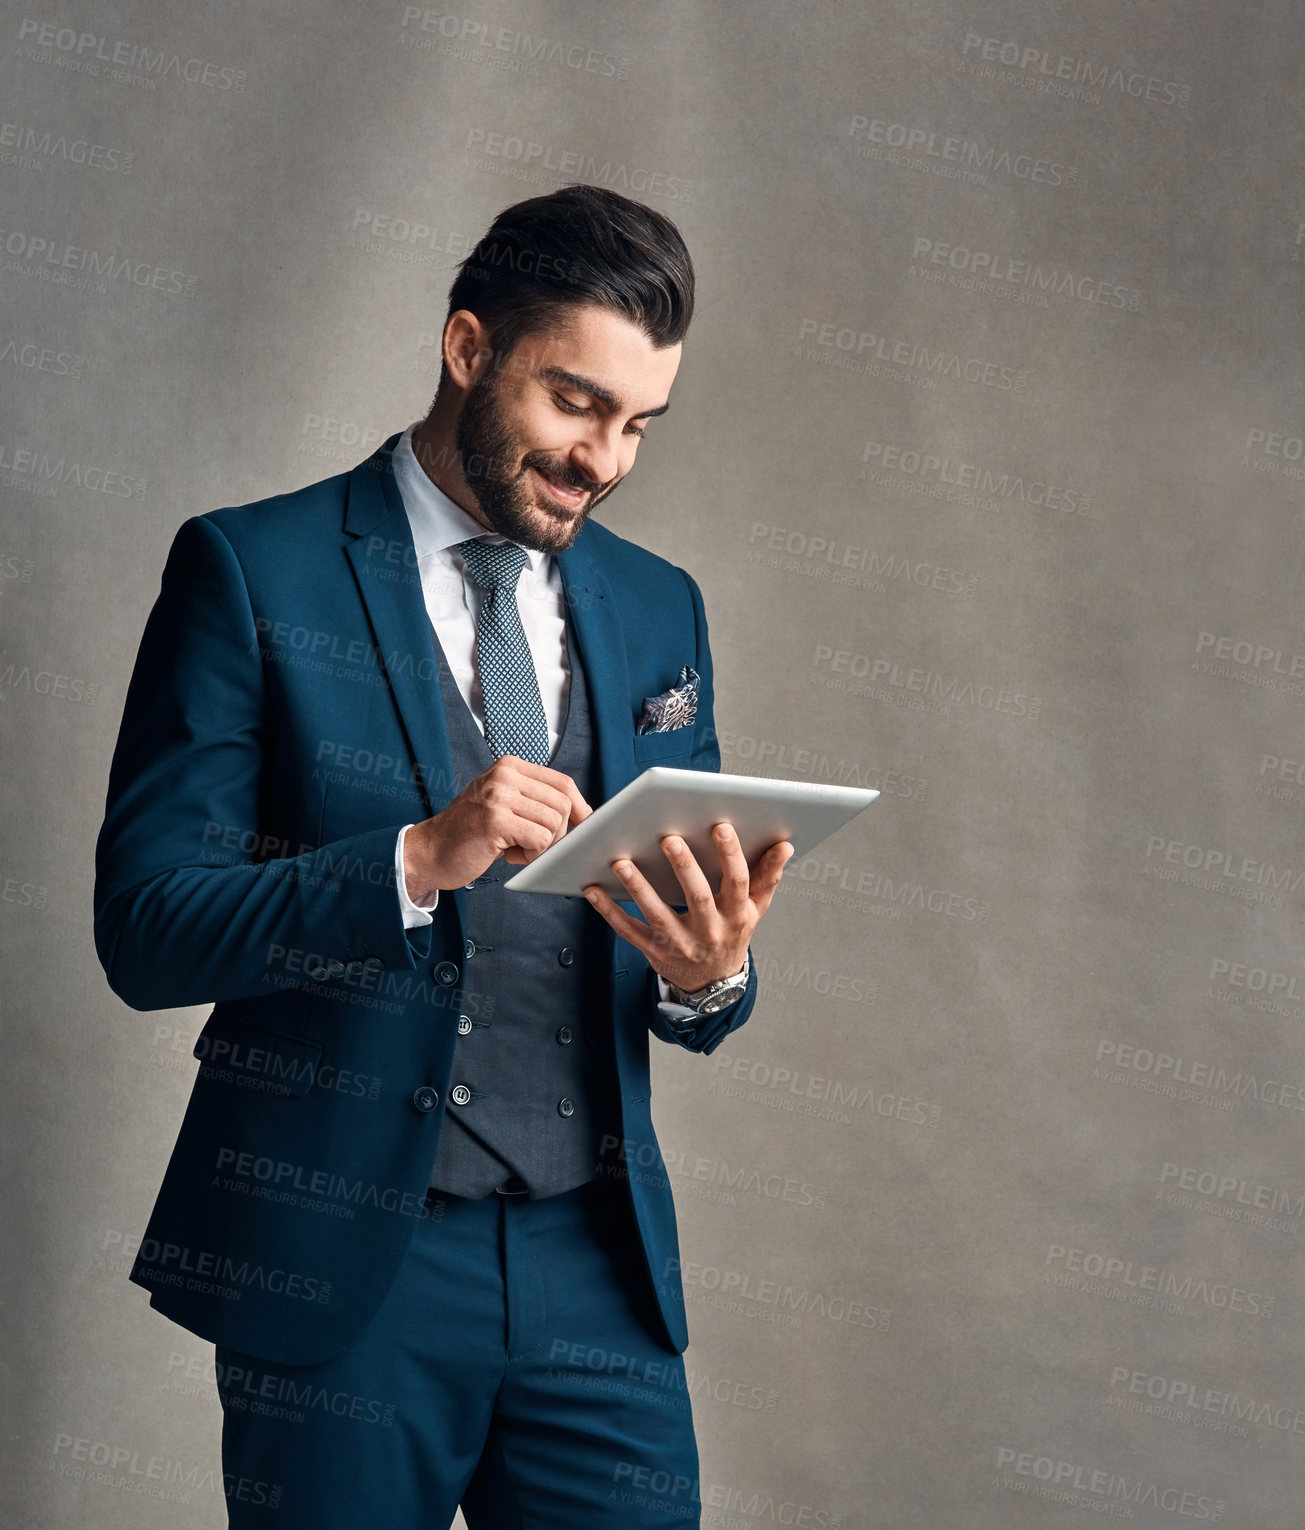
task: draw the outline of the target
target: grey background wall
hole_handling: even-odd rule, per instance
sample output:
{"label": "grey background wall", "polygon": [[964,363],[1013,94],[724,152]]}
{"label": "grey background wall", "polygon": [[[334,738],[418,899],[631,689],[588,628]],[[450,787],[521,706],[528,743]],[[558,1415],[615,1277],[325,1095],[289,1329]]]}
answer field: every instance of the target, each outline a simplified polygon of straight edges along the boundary
{"label": "grey background wall", "polygon": [[3,861],[7,1524],[212,1527],[224,1523],[209,1349],[151,1312],[124,1276],[185,1105],[202,1011],[134,1014],[107,991],[90,942],[91,857],[125,685],[172,534],[183,518],[339,472],[426,409],[450,271],[501,205],[576,178],[606,182],[672,214],[698,260],[702,301],[673,400],[606,521],[696,571],[711,615],[725,770],[878,786],[882,802],[788,874],[757,944],[765,999],[748,1026],[709,1059],[657,1050],[657,1114],[680,1210],[706,1525],[1055,1527],[1086,1511],[1151,1527],[1201,1521],[1257,1529],[1298,1525],[1304,1436],[1305,964],[1305,836],[1301,296],[1305,271],[1300,12],[1285,0],[955,4],[705,3],[191,6],[120,4],[6,9],[0,137],[3,429],[0,439],[0,707],[5,741]]}

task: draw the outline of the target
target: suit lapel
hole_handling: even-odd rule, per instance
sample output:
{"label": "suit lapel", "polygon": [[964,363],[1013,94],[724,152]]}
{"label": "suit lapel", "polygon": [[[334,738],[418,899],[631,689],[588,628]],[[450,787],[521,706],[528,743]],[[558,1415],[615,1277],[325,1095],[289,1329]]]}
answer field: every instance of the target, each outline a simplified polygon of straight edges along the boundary
{"label": "suit lapel", "polygon": [[[430,816],[445,807],[458,790],[438,676],[439,659],[423,597],[411,529],[393,473],[392,451],[399,438],[397,434],[350,474],[345,530],[353,539],[346,547],[382,665],[389,680],[418,782]],[[465,930],[465,889],[452,892],[460,923]]]}
{"label": "suit lapel", "polygon": [[630,685],[624,638],[619,613],[607,577],[586,546],[584,530],[573,546],[556,557],[562,578],[570,626],[588,677],[593,728],[597,739],[599,800],[605,801],[633,779],[635,772],[632,740],[633,730],[628,701]]}

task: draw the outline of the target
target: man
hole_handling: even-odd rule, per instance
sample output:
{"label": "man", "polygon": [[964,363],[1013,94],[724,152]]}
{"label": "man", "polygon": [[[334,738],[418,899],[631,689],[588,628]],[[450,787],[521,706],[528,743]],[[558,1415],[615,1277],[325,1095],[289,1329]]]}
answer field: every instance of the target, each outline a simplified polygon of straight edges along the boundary
{"label": "man", "polygon": [[354,470],[292,494],[187,520],[176,535],[127,696],[97,854],[96,943],[112,987],[135,1009],[215,1004],[195,1049],[201,1071],[132,1275],[165,1314],[216,1345],[226,1491],[232,1525],[444,1527],[460,1502],[472,1529],[697,1524],[696,1457],[681,1354],[687,1342],[672,1199],[650,1118],[648,1034],[706,1053],[749,1016],[757,989],[747,946],[793,847],[774,845],[750,872],[728,826],[718,826],[719,894],[680,839],[662,841],[686,896],[683,915],[666,906],[631,862],[617,862],[628,897],[586,889],[586,900],[504,892],[503,881],[651,763],[718,770],[710,654],[700,592],[688,574],[588,518],[630,470],[647,423],[666,409],[693,303],[692,262],[670,220],[611,192],[577,185],[505,210],[460,270],[450,293],[440,386],[429,415]]}

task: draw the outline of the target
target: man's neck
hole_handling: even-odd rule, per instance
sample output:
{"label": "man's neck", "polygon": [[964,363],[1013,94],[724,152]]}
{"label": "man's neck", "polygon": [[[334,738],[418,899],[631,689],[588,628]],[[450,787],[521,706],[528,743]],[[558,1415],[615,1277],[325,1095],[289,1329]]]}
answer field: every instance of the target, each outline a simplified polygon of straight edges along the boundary
{"label": "man's neck", "polygon": [[493,530],[466,482],[456,444],[456,427],[454,422],[440,419],[437,408],[413,429],[411,441],[414,455],[428,478],[455,504],[488,530]]}

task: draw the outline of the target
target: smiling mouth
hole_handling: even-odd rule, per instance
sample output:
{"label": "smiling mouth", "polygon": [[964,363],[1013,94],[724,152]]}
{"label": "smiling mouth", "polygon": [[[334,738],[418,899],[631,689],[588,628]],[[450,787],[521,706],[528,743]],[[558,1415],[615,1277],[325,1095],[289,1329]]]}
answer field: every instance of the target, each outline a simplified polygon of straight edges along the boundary
{"label": "smiling mouth", "polygon": [[542,482],[549,495],[553,500],[569,509],[575,510],[582,507],[589,494],[589,490],[577,488],[554,478],[538,467],[532,467],[532,470]]}

